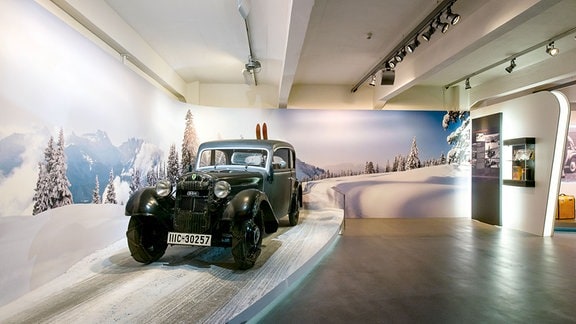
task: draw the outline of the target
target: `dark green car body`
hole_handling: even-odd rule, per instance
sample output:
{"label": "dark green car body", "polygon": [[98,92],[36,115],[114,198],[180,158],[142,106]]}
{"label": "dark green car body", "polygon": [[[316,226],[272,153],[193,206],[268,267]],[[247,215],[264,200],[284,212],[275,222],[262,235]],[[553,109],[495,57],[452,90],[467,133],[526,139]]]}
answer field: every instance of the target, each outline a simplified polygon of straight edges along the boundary
{"label": "dark green car body", "polygon": [[230,247],[240,269],[251,268],[259,254],[262,237],[265,233],[273,233],[277,231],[280,218],[288,216],[289,225],[297,225],[302,201],[302,192],[301,185],[296,177],[296,154],[293,146],[287,142],[275,140],[223,140],[203,143],[199,148],[193,171],[183,174],[175,184],[167,192],[166,183],[161,183],[161,188],[146,188],[135,193],[129,200],[126,206],[126,215],[132,217],[127,234],[128,242],[133,258],[140,262],[148,263],[158,260],[163,254],[168,244],[175,244]]}

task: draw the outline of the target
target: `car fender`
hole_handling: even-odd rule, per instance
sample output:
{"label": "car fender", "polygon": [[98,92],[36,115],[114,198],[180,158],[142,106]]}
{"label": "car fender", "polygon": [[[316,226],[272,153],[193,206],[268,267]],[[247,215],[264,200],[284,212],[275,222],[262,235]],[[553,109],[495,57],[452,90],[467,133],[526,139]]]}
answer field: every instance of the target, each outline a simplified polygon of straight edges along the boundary
{"label": "car fender", "polygon": [[132,216],[155,217],[162,221],[166,225],[170,224],[170,218],[173,213],[174,204],[174,200],[171,196],[163,197],[158,196],[154,187],[147,187],[142,189],[141,189],[132,194],[126,204],[125,211],[125,216]]}
{"label": "car fender", "polygon": [[263,210],[263,218],[262,220],[265,233],[273,233],[277,231],[279,224],[278,220],[272,210],[270,203],[266,194],[256,189],[246,189],[236,194],[228,204],[223,213],[223,219],[231,220],[236,223],[253,218],[257,215],[259,210]]}

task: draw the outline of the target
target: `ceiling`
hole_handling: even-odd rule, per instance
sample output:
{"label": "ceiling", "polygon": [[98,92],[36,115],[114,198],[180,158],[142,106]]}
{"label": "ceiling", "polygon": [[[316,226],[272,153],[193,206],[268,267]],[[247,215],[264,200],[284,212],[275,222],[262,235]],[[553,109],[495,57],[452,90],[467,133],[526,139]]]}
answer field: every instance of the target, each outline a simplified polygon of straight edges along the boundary
{"label": "ceiling", "polygon": [[[260,62],[262,67],[256,75],[257,87],[265,85],[277,88],[279,107],[286,107],[294,86],[323,85],[345,86],[351,90],[355,85],[364,86],[371,70],[428,16],[442,2],[435,0],[305,0],[293,1],[271,0],[163,0],[51,0],[97,34],[106,34],[102,38],[121,46],[125,52],[129,45],[110,30],[111,13],[98,20],[89,10],[101,10],[105,7],[122,21],[149,47],[146,51],[155,53],[185,84],[246,84],[247,80],[242,72],[252,50],[253,57]],[[411,57],[398,64],[396,72],[400,84],[381,91],[378,99],[388,100],[415,86],[443,87],[472,74],[576,27],[576,0],[492,0],[488,1],[456,0],[452,11],[462,16],[461,22],[451,27],[446,34],[435,33],[429,43],[424,42]],[[542,48],[518,57],[518,70],[550,58]],[[506,62],[473,76],[476,85],[507,74],[504,69],[510,62]],[[564,52],[574,50],[576,46],[575,31],[554,43]],[[146,63],[145,54],[130,53],[154,72],[155,68]],[[243,9],[249,9],[246,24],[238,9],[239,4]],[[161,81],[170,87],[171,80]]]}

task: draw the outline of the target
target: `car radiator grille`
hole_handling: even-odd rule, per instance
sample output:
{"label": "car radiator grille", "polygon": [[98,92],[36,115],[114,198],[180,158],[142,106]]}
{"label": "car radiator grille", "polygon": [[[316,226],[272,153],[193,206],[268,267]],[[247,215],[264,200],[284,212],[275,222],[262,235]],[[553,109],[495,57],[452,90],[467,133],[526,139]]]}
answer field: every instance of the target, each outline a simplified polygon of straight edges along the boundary
{"label": "car radiator grille", "polygon": [[210,217],[208,212],[208,208],[210,191],[210,180],[202,178],[198,178],[195,180],[186,180],[179,182],[177,186],[176,211],[174,221],[174,229],[179,232],[198,233],[205,233],[209,231],[210,227]]}

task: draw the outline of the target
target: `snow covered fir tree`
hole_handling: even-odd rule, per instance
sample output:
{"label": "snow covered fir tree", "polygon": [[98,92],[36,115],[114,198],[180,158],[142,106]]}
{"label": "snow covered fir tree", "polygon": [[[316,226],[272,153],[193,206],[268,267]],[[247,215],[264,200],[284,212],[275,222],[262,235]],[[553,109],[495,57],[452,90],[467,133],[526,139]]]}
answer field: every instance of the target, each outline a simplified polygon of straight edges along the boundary
{"label": "snow covered fir tree", "polygon": [[114,184],[114,174],[112,169],[110,172],[109,180],[107,186],[105,190],[105,196],[104,203],[107,204],[117,204],[116,194]]}
{"label": "snow covered fir tree", "polygon": [[101,202],[100,193],[99,195],[100,189],[98,176],[96,176],[95,181],[95,187],[93,191],[92,199],[92,203],[95,204],[100,204]]}
{"label": "snow covered fir tree", "polygon": [[167,173],[166,178],[172,183],[176,183],[177,180],[180,174],[180,171],[178,159],[178,154],[176,150],[176,145],[172,144],[170,147],[168,158],[167,167]]}
{"label": "snow covered fir tree", "polygon": [[44,153],[44,161],[39,163],[39,172],[33,200],[34,201],[33,214],[34,215],[50,209],[72,204],[73,202],[72,194],[69,188],[71,186],[66,173],[67,169],[66,158],[64,151],[65,144],[64,139],[63,129],[60,129],[58,141],[54,146],[54,140],[51,135]]}
{"label": "snow covered fir tree", "polygon": [[194,125],[193,116],[190,109],[188,110],[185,118],[185,128],[183,137],[181,157],[181,165],[182,173],[189,171],[194,164],[196,160],[196,153],[199,145]]}

